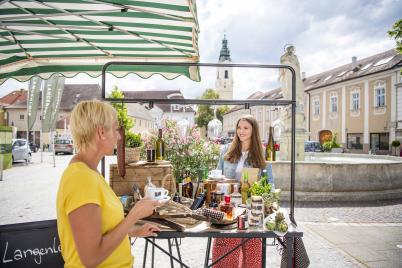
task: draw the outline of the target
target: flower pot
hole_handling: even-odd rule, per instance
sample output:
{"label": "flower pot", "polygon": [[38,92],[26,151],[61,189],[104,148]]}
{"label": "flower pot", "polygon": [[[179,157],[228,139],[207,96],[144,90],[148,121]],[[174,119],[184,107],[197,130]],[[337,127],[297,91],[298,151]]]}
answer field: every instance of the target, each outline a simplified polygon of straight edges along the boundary
{"label": "flower pot", "polygon": [[139,147],[133,148],[127,148],[126,146],[125,151],[125,162],[126,164],[139,161],[140,157],[140,149]]}

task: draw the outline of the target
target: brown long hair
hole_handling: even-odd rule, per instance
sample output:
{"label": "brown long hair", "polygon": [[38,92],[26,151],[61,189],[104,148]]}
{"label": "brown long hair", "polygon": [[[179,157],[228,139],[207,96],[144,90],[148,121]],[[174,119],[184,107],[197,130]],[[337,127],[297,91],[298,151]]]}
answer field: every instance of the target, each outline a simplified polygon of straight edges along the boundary
{"label": "brown long hair", "polygon": [[264,159],[262,146],[259,134],[259,130],[257,121],[250,115],[244,115],[236,122],[236,134],[232,143],[227,153],[225,154],[224,159],[232,163],[239,161],[242,153],[241,148],[242,150],[242,145],[237,134],[237,130],[239,122],[243,120],[248,122],[252,127],[252,132],[250,145],[247,162],[251,165],[256,168],[264,168],[266,164]]}

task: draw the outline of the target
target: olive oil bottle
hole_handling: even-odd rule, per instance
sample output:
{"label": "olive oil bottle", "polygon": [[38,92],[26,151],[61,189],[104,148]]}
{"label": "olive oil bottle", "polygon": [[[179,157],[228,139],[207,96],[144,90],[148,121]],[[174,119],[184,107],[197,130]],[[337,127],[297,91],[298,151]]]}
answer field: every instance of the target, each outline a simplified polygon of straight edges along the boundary
{"label": "olive oil bottle", "polygon": [[270,127],[268,142],[266,146],[265,154],[266,158],[266,161],[274,161],[276,160],[276,156],[275,147],[273,136],[273,127]]}
{"label": "olive oil bottle", "polygon": [[165,150],[165,146],[164,142],[162,138],[162,129],[159,129],[158,132],[158,140],[157,138],[155,149],[156,147],[156,160],[164,160],[165,156],[164,157]]}
{"label": "olive oil bottle", "polygon": [[248,177],[249,177],[247,172],[244,172],[243,177],[243,181],[241,187],[241,194],[242,204],[244,204],[245,206],[248,196],[248,190],[250,189],[250,185],[248,181]]}

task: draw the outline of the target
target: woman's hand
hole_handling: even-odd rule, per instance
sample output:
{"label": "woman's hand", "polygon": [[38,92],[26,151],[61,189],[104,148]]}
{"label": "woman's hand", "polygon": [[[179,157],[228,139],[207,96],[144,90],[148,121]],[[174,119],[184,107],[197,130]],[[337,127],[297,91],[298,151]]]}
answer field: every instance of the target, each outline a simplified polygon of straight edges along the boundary
{"label": "woman's hand", "polygon": [[150,236],[154,237],[158,236],[156,232],[160,232],[160,229],[156,226],[152,224],[148,223],[143,224],[145,225],[139,226],[135,226],[131,228],[128,234],[131,237],[150,237]]}
{"label": "woman's hand", "polygon": [[130,211],[128,216],[132,218],[134,217],[135,221],[149,216],[152,215],[156,207],[160,205],[159,201],[146,198],[142,198],[144,199],[139,200],[135,205]]}

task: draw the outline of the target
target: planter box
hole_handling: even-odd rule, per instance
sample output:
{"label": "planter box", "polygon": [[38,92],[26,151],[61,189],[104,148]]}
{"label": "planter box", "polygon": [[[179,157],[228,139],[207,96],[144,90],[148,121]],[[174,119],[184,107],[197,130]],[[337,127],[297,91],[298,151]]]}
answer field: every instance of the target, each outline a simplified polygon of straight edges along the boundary
{"label": "planter box", "polygon": [[152,178],[151,182],[158,187],[163,187],[169,191],[169,195],[175,191],[175,182],[172,173],[173,168],[171,164],[157,165],[148,165],[138,166],[126,165],[126,173],[125,177],[121,177],[118,172],[117,164],[110,164],[110,186],[118,196],[123,195],[133,195],[132,188],[134,183],[140,187],[141,193],[144,197],[144,187],[148,182],[146,178],[150,176]]}
{"label": "planter box", "polygon": [[344,151],[344,149],[342,148],[332,148],[331,151],[333,153],[343,153]]}

